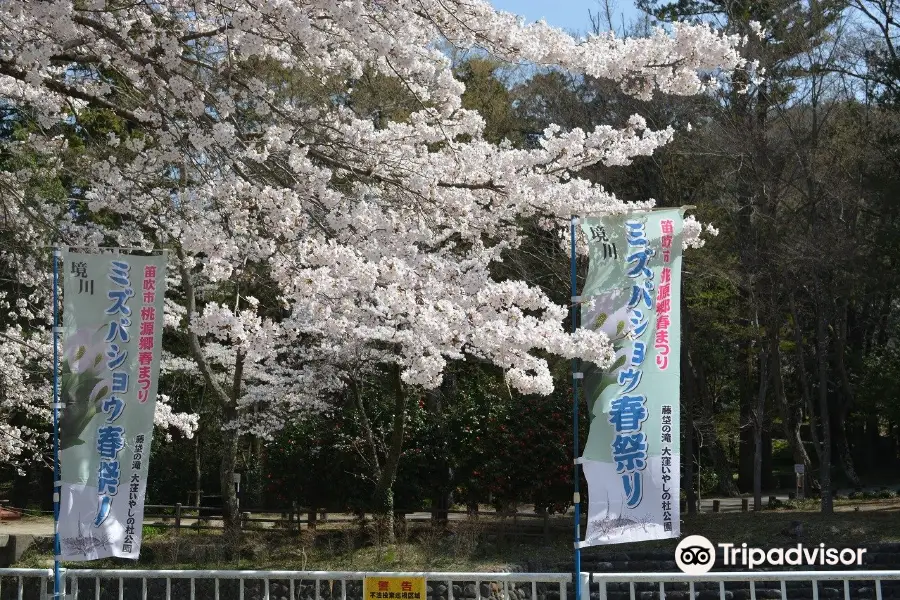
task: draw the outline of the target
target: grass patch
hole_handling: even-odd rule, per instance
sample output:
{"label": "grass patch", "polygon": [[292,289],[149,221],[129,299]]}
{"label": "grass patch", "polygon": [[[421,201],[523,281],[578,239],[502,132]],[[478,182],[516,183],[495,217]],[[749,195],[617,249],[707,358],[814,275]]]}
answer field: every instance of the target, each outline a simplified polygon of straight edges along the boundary
{"label": "grass patch", "polygon": [[161,536],[165,534],[166,528],[150,525],[144,525],[142,528],[142,539],[146,541],[155,537]]}
{"label": "grass patch", "polygon": [[[394,544],[379,544],[363,541],[351,534],[336,536],[310,536],[305,530],[299,535],[288,535],[278,532],[247,532],[239,544],[231,543],[219,532],[182,531],[179,535],[169,531],[144,539],[140,560],[107,559],[87,563],[67,562],[67,568],[239,569],[384,571],[496,571],[514,565],[529,565],[536,571],[555,571],[571,552],[571,543],[556,542],[549,547],[529,543],[485,541],[474,537],[467,539],[463,528],[455,526],[448,531],[420,529],[407,539],[398,539]],[[52,553],[45,549],[41,551],[29,550],[16,566],[45,568],[52,563]]]}
{"label": "grass patch", "polygon": [[714,543],[731,541],[763,546],[797,542],[781,533],[795,521],[801,521],[803,528],[803,535],[800,541],[805,544],[858,545],[900,541],[900,514],[896,511],[837,512],[829,516],[808,510],[783,510],[785,511],[714,514],[706,514],[686,520],[682,533],[703,535]]}
{"label": "grass patch", "polygon": [[[806,545],[824,544],[842,547],[864,547],[868,544],[900,542],[900,511],[837,512],[831,515],[805,510],[781,510],[741,513],[707,513],[683,516],[682,535],[702,535],[714,543],[746,543],[750,546],[771,547],[801,542]],[[661,540],[655,541],[585,549],[582,554],[589,556],[599,556],[613,552],[657,550],[671,550],[673,554],[679,540]],[[803,534],[799,540],[781,533],[790,528],[794,521],[802,522]]]}

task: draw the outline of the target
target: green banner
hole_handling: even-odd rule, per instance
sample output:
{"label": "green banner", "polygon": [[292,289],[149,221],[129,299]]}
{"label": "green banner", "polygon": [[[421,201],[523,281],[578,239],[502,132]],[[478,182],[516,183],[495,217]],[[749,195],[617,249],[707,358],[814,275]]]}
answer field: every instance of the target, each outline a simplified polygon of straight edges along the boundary
{"label": "green banner", "polygon": [[64,403],[59,423],[61,477],[59,530],[62,560],[95,560],[111,556],[138,559],[161,354],[161,337],[164,321],[166,256],[140,256],[62,252],[63,320],[60,372],[60,402]]}
{"label": "green banner", "polygon": [[679,536],[679,450],[680,314],[683,213],[678,209],[585,219],[581,227],[590,244],[590,266],[582,297],[582,326],[607,333],[616,350],[614,364],[603,372],[592,365],[585,368],[584,387],[589,407],[590,427],[581,462],[588,484],[589,498],[587,531],[582,546],[621,543],[675,537]]}

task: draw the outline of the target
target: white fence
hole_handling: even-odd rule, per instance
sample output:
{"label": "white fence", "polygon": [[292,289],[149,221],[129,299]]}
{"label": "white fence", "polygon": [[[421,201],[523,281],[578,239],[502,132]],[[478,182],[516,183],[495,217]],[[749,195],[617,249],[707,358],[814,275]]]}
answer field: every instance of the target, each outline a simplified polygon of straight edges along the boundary
{"label": "white fence", "polygon": [[[196,570],[68,569],[63,571],[65,599],[70,600],[256,600],[362,600],[363,579],[367,577],[424,577],[429,588],[428,600],[489,600],[558,600],[566,597],[566,586],[573,580],[570,573],[465,573],[443,572],[347,572]],[[0,569],[0,600],[47,600],[53,597],[53,569]]]}
{"label": "white fence", "polygon": [[[428,600],[573,600],[572,575],[567,573],[533,573],[369,572],[247,571],[221,570],[149,570],[69,569],[64,571],[66,599],[75,600],[362,600],[362,582],[365,577],[424,577],[429,587]],[[581,600],[872,600],[900,600],[900,571],[799,571],[755,572],[716,572],[694,576],[677,573],[623,573],[581,574]],[[0,569],[0,600],[48,600],[52,597],[53,569]]]}
{"label": "white fence", "polygon": [[582,600],[587,595],[589,580],[591,596],[602,600],[645,600],[649,598],[663,600],[740,600],[758,600],[775,598],[782,600],[836,600],[841,597],[845,600],[877,600],[900,599],[900,571],[788,571],[712,572],[702,575],[690,575],[679,573],[582,574]]}

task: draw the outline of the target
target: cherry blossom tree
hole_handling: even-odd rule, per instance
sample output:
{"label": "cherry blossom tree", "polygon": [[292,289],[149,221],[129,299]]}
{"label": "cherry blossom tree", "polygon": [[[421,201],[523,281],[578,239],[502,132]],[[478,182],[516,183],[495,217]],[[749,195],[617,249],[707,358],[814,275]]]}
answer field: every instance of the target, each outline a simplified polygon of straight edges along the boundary
{"label": "cherry blossom tree", "polygon": [[[48,424],[52,418],[50,377],[53,353],[52,324],[50,264],[50,248],[41,245],[46,241],[27,220],[16,222],[7,211],[0,227],[4,234],[14,231],[17,238],[12,242],[5,238],[0,243],[0,279],[3,283],[0,292],[0,379],[0,465],[18,466],[20,470],[29,463],[37,461],[52,467],[52,451]],[[156,406],[155,423],[169,440],[174,431],[189,438],[197,428],[197,416],[172,410],[168,397],[160,396]]]}
{"label": "cherry blossom tree", "polygon": [[[5,230],[27,232],[28,243],[165,247],[173,251],[166,325],[185,340],[187,349],[170,368],[192,370],[215,393],[229,427],[265,436],[298,411],[374,372],[389,371],[397,400],[391,449],[378,480],[389,515],[409,393],[439,386],[448,360],[486,360],[504,369],[509,386],[525,393],[550,394],[554,382],[542,352],[606,365],[613,352],[604,334],[585,330],[570,335],[561,327],[568,310],[522,282],[493,280],[489,268],[522,242],[521,220],[542,217],[550,228],[565,227],[570,214],[606,213],[653,206],[649,198],[630,205],[576,173],[591,164],[624,165],[670,141],[673,129],[655,131],[637,114],[621,129],[601,125],[591,132],[548,127],[536,150],[486,142],[482,116],[460,106],[463,87],[437,43],[482,48],[501,61],[536,63],[616,81],[635,96],[699,94],[718,84],[724,74],[747,67],[739,52],[742,38],[719,34],[708,27],[677,24],[646,39],[619,39],[611,34],[577,40],[542,23],[528,25],[480,0],[245,0],[134,2],[115,0],[7,0],[0,5],[0,97],[29,123],[20,136],[3,144],[8,153],[33,156],[43,175],[78,174],[80,185],[62,202],[30,191],[23,183],[37,176],[37,165],[2,175]],[[354,109],[354,88],[365,73],[374,73],[401,88],[416,107],[400,119],[375,118]],[[227,526],[234,531],[238,522],[231,482],[237,433],[226,440],[221,472]],[[35,280],[36,302],[46,304],[46,267],[33,257],[20,268]],[[87,116],[101,113],[118,124],[101,134],[82,135],[77,149],[65,131],[92,131]],[[47,335],[35,332],[37,349],[31,359],[46,362]],[[700,236],[699,224],[690,223],[691,244]]]}

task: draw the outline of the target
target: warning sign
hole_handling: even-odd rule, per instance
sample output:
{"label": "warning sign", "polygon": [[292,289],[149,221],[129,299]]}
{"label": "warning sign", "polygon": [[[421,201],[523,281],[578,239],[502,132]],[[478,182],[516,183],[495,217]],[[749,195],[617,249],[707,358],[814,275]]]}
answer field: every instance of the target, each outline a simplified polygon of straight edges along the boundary
{"label": "warning sign", "polygon": [[425,578],[381,577],[366,577],[364,581],[364,600],[426,600],[426,585]]}

